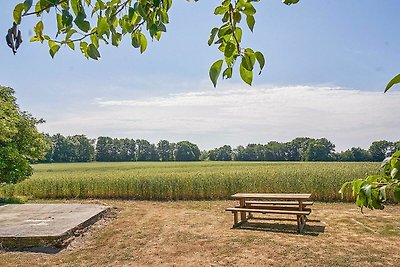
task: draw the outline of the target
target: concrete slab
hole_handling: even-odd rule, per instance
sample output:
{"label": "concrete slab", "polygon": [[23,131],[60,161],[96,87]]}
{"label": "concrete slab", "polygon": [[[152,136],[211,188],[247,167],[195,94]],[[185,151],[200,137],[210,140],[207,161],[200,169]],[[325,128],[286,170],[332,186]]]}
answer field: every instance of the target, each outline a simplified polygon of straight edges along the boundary
{"label": "concrete slab", "polygon": [[77,231],[84,228],[97,221],[110,208],[106,206],[93,204],[9,204],[0,206],[0,244],[5,247],[53,246],[60,246]]}

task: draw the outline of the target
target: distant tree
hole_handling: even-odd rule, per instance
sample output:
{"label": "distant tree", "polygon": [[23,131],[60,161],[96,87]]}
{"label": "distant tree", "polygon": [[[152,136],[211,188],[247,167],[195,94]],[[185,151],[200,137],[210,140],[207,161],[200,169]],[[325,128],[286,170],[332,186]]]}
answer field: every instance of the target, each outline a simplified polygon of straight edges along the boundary
{"label": "distant tree", "polygon": [[169,141],[165,140],[160,140],[157,145],[157,150],[159,157],[161,161],[169,161],[173,160],[173,156],[174,148],[170,143]]}
{"label": "distant tree", "polygon": [[111,152],[112,154],[112,146],[113,142],[111,137],[107,137],[101,136],[97,138],[96,147],[96,161],[103,162],[107,162],[112,161]]}
{"label": "distant tree", "polygon": [[16,183],[29,177],[32,173],[32,168],[29,162],[44,158],[46,151],[46,140],[44,135],[38,132],[36,126],[43,121],[36,119],[29,113],[21,111],[14,96],[14,91],[12,88],[0,86],[0,184],[5,183]]}
{"label": "distant tree", "polygon": [[391,142],[385,140],[381,140],[379,141],[374,141],[369,148],[369,151],[371,155],[372,159],[372,161],[376,161],[378,162],[382,161],[390,154],[394,152],[394,144]]}
{"label": "distant tree", "polygon": [[151,144],[150,147],[150,161],[160,161],[160,157],[158,153],[157,148],[155,144]]}
{"label": "distant tree", "polygon": [[48,134],[44,134],[44,136],[46,144],[46,153],[44,158],[37,161],[39,163],[49,163],[53,162],[53,152],[54,148],[53,146],[52,137]]}
{"label": "distant tree", "polygon": [[265,146],[267,153],[266,151],[266,155],[265,160],[270,161],[283,161],[287,160],[287,145],[285,144],[280,143],[276,141],[269,141]]}
{"label": "distant tree", "polygon": [[244,146],[237,146],[233,151],[233,160],[237,161],[241,161],[244,160],[245,155],[244,150]]}
{"label": "distant tree", "polygon": [[202,150],[200,153],[200,161],[205,161],[209,160],[208,156],[209,154],[210,153],[206,150]]}
{"label": "distant tree", "polygon": [[287,152],[287,156],[286,157],[288,161],[300,161],[304,160],[304,154],[308,146],[308,145],[313,139],[306,137],[297,137],[290,142],[286,143]]}
{"label": "distant tree", "polygon": [[176,144],[175,156],[175,160],[178,161],[199,161],[200,159],[200,151],[197,145],[194,144],[188,141],[181,141]]}
{"label": "distant tree", "polygon": [[94,160],[95,158],[95,150],[94,146],[95,140],[87,138],[85,135],[76,135],[72,136],[68,136],[67,139],[69,142],[67,143],[73,147],[70,149],[73,153],[70,158],[71,162],[89,162]]}
{"label": "distant tree", "polygon": [[151,161],[154,154],[152,151],[153,149],[151,144],[146,140],[142,139],[138,139],[137,141],[136,139],[136,160],[139,161]]}
{"label": "distant tree", "polygon": [[217,148],[214,149],[209,151],[208,156],[209,160],[216,161],[231,161],[232,159],[232,154],[233,152],[231,146],[227,145],[224,145],[223,147]]}
{"label": "distant tree", "polygon": [[52,136],[53,150],[53,154],[52,161],[57,163],[64,162],[72,162],[72,156],[73,152],[71,151],[72,147],[68,143],[68,142],[67,138],[59,133]]}
{"label": "distant tree", "polygon": [[304,160],[307,161],[329,161],[333,160],[333,156],[335,145],[325,138],[320,138],[322,139],[317,139],[309,143],[307,148],[304,154]]}
{"label": "distant tree", "polygon": [[335,157],[337,161],[350,162],[364,162],[371,161],[371,154],[366,150],[359,147],[351,147],[353,148],[335,154]]}

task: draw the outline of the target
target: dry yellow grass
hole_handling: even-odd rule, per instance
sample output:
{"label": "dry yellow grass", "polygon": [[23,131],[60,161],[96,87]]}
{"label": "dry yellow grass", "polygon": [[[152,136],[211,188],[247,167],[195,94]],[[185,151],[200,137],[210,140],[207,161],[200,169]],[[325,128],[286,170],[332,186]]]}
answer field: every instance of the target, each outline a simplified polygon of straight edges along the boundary
{"label": "dry yellow grass", "polygon": [[397,266],[400,261],[400,206],[389,206],[383,211],[367,211],[364,216],[354,204],[333,204],[315,203],[305,235],[295,234],[296,221],[284,221],[260,220],[248,225],[253,230],[231,229],[232,215],[223,209],[234,205],[235,201],[188,201],[166,202],[134,201],[106,201],[106,204],[119,208],[116,217],[105,224],[99,223],[90,232],[74,241],[68,248],[56,254],[49,254],[26,252],[0,252],[0,266],[161,266],[342,266]]}

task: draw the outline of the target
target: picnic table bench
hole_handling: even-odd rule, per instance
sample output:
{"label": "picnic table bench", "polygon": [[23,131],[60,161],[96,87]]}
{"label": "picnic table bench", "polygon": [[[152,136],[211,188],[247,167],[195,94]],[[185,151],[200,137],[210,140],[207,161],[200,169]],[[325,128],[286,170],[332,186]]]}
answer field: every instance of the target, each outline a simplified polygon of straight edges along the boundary
{"label": "picnic table bench", "polygon": [[[237,227],[253,217],[251,213],[272,214],[296,215],[297,219],[298,232],[302,233],[304,229],[307,217],[311,212],[310,206],[314,204],[310,200],[311,194],[281,194],[259,193],[238,193],[230,197],[239,200],[239,205],[232,208],[227,208],[226,211],[232,212],[234,216],[234,221],[233,228]],[[238,216],[239,212],[240,214],[240,222]]]}

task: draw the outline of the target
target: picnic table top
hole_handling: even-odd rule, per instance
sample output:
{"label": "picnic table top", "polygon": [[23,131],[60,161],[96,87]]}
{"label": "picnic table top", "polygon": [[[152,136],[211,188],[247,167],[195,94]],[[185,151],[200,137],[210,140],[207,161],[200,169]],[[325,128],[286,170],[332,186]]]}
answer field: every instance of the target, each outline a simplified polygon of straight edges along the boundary
{"label": "picnic table top", "polygon": [[238,193],[233,195],[232,194],[231,198],[239,199],[244,198],[265,199],[278,199],[297,200],[308,200],[311,196],[311,194],[305,193],[298,194],[298,193],[247,193]]}

